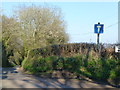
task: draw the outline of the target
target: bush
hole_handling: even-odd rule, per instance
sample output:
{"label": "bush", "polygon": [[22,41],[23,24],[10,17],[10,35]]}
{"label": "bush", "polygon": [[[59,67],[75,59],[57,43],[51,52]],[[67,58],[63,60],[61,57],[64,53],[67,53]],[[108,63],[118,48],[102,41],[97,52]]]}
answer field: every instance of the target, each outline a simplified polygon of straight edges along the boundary
{"label": "bush", "polygon": [[[118,85],[120,84],[119,80],[120,82],[120,60],[118,60],[113,58],[109,59],[111,58],[100,58],[96,59],[91,57],[90,58],[84,55],[78,55],[80,54],[70,57],[65,57],[55,56],[51,56],[45,57],[39,56],[38,52],[35,51],[33,51],[37,53],[33,55],[32,56],[32,52],[30,56],[26,58],[22,64],[22,65],[24,69],[29,71],[33,73],[37,73],[46,72],[57,70],[66,70],[70,72],[72,72],[78,75],[82,75],[81,74],[86,76],[90,78],[95,80],[99,80],[108,82],[112,81],[112,84]],[[87,58],[88,58],[87,62],[84,62]],[[87,63],[87,66],[86,64]]]}
{"label": "bush", "polygon": [[67,70],[71,71],[72,72],[78,71],[80,67],[80,61],[82,60],[74,57],[70,57],[72,58],[66,58],[65,60],[64,69]]}
{"label": "bush", "polygon": [[110,75],[108,80],[110,84],[119,85],[120,85],[120,66],[116,66],[116,68],[111,70]]}
{"label": "bush", "polygon": [[31,50],[31,52],[35,52],[34,51],[38,53],[36,54],[40,54],[39,55],[44,57],[53,56],[68,57],[69,57],[73,56],[77,54],[81,54],[86,55],[87,52],[93,52],[90,54],[94,54],[95,57],[97,54],[97,48],[95,44],[83,43],[72,43],[74,44],[67,43],[67,44],[53,45],[42,48],[38,48],[38,49]]}
{"label": "bush", "polygon": [[58,70],[63,70],[64,68],[64,58],[62,57],[60,57],[55,61],[54,66],[55,68],[53,69]]}
{"label": "bush", "polygon": [[52,70],[54,66],[52,66],[54,61],[58,58],[54,56],[49,56],[51,57],[41,58],[43,57],[34,58],[34,57],[30,59],[27,59],[27,58],[23,61],[22,65],[25,71],[26,70],[27,72],[27,70],[31,72],[31,73],[35,73],[44,72],[51,71]]}

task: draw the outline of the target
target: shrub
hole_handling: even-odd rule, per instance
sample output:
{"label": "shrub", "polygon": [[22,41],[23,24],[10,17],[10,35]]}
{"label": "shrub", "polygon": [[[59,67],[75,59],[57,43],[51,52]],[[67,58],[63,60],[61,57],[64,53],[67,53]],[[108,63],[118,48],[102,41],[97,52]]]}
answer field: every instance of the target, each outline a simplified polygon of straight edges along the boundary
{"label": "shrub", "polygon": [[55,62],[54,64],[55,68],[53,69],[58,70],[63,70],[64,68],[64,58],[63,57],[59,57]]}
{"label": "shrub", "polygon": [[110,71],[110,75],[108,79],[109,83],[116,85],[120,85],[120,66],[116,66],[116,68],[115,68]]}
{"label": "shrub", "polygon": [[50,71],[52,70],[54,66],[52,66],[54,61],[58,58],[54,56],[49,56],[51,57],[41,58],[43,57],[34,58],[34,57],[30,59],[26,58],[23,62],[22,65],[25,71],[26,70],[27,70],[33,73],[45,72]]}
{"label": "shrub", "polygon": [[68,70],[72,72],[74,72],[78,70],[79,70],[80,66],[80,61],[81,59],[76,58],[72,57],[70,58],[66,58],[65,61],[64,69]]}
{"label": "shrub", "polygon": [[[95,80],[107,81],[111,81],[116,85],[118,85],[120,83],[119,81],[120,73],[119,75],[120,60],[114,56],[110,57],[111,53],[108,58],[108,54],[105,54],[106,53],[103,49],[104,55],[100,54],[103,56],[101,57],[99,57],[99,55],[96,51],[95,46],[93,49],[92,47],[90,52],[89,50],[90,48],[85,48],[90,45],[82,45],[81,43],[81,50],[80,48],[73,45],[71,45],[71,48],[69,45],[61,46],[63,45],[53,46],[48,46],[51,48],[36,49],[32,50],[28,55],[28,57],[24,60],[23,65],[24,69],[34,73],[46,72],[56,70],[66,70],[74,73],[78,75],[80,75],[81,74],[86,76]],[[70,55],[65,55],[65,53],[67,53],[69,52],[72,54]],[[82,49],[84,49],[83,52],[82,54]],[[72,48],[75,47],[75,49]],[[78,43],[77,45],[79,46]],[[60,47],[60,51],[59,49]]]}
{"label": "shrub", "polygon": [[[102,59],[94,60],[95,59],[88,61],[88,65],[89,66],[80,68],[80,73],[85,75],[89,77],[90,78],[97,80],[105,81],[112,80],[113,80],[113,79],[109,79],[110,77],[113,78],[113,77],[116,78],[120,77],[120,74],[117,73],[120,73],[118,70],[117,66],[119,66],[118,61],[119,63],[119,60],[111,59]],[[114,79],[116,81],[116,80],[120,80],[118,79]]]}
{"label": "shrub", "polygon": [[97,54],[95,53],[97,53],[97,48],[95,44],[83,43],[75,43],[71,44],[69,43],[67,44],[53,45],[42,48],[38,48],[38,49],[31,50],[31,52],[32,52],[36,51],[34,52],[38,51],[37,54],[39,54],[39,55],[44,57],[53,56],[68,57],[73,56],[77,54],[83,54],[84,55],[85,53],[85,56],[87,52],[91,52],[92,50],[92,53],[90,54],[96,54],[96,55],[93,56],[96,56]]}

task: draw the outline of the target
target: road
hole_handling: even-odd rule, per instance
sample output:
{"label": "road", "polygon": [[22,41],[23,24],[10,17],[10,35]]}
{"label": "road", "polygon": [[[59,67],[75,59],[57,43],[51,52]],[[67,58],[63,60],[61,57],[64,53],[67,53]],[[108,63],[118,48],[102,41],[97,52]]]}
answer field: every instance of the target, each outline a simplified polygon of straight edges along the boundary
{"label": "road", "polygon": [[[99,84],[94,82],[90,82],[85,80],[69,79],[57,79],[43,78],[37,77],[33,75],[28,75],[23,73],[19,70],[20,69],[15,67],[13,68],[3,68],[2,71],[3,69],[2,73],[2,75],[3,73],[2,78],[0,83],[2,83],[2,88],[112,88],[111,86],[103,84]],[[0,75],[1,77],[1,72]]]}

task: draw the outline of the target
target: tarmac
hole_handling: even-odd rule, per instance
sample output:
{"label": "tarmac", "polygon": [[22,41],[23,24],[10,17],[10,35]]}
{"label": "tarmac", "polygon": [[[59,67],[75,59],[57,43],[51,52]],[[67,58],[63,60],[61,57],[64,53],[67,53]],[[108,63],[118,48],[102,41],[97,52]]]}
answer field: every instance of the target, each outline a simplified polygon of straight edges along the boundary
{"label": "tarmac", "polygon": [[105,84],[98,83],[90,81],[85,80],[71,79],[58,79],[46,78],[38,77],[33,75],[29,75],[24,73],[19,70],[19,67],[15,67],[13,68],[0,68],[0,70],[2,70],[2,72],[0,72],[0,85],[1,85],[0,87],[3,88],[113,88],[112,86]]}

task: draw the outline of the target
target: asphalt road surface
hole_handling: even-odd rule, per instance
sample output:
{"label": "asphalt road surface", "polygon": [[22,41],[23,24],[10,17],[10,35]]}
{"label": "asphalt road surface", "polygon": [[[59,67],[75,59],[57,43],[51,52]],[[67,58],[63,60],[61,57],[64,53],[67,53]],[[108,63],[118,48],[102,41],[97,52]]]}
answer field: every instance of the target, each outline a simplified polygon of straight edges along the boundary
{"label": "asphalt road surface", "polygon": [[0,68],[1,71],[2,69],[2,72],[0,72],[0,85],[3,85],[0,87],[5,88],[113,88],[113,87],[108,85],[95,83],[96,82],[90,82],[85,80],[69,79],[55,79],[43,78],[37,77],[33,75],[28,75],[21,72],[18,67],[13,67],[15,68]]}

